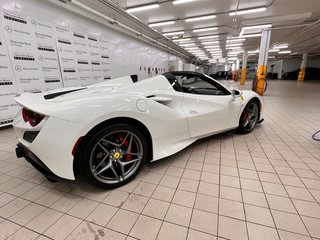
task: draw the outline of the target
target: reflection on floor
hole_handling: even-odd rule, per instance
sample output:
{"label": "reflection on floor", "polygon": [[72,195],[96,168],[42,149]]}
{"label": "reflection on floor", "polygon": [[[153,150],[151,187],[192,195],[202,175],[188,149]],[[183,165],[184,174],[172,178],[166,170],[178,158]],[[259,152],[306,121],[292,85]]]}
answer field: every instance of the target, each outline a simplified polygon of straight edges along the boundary
{"label": "reflection on floor", "polygon": [[[16,159],[14,152],[16,142],[12,128],[0,130],[0,239],[87,239],[175,239],[250,239],[257,240],[270,239],[274,240],[313,239],[320,238],[320,143],[311,139],[312,133],[320,129],[320,82],[271,81],[267,93],[264,97],[265,121],[249,135],[223,134],[199,141],[175,156],[147,165],[134,181],[124,187],[111,191],[96,189],[82,181],[72,184],[63,182],[54,184],[49,182],[22,159]],[[239,87],[235,82],[227,81],[228,85]],[[245,88],[250,89],[250,82]]]}

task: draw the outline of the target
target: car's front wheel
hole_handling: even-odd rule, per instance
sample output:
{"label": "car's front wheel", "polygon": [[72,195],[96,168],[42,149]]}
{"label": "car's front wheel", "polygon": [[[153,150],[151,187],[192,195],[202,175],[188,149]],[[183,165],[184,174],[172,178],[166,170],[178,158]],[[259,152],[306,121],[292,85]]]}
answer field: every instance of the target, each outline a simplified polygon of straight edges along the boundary
{"label": "car's front wheel", "polygon": [[249,101],[242,113],[240,119],[239,123],[238,132],[245,134],[249,133],[253,130],[257,123],[259,119],[259,104],[257,100],[252,100],[250,101]]}
{"label": "car's front wheel", "polygon": [[93,134],[84,147],[81,159],[81,166],[82,173],[88,182],[95,186],[107,188],[115,188],[124,185],[135,177],[142,168],[147,158],[148,144],[142,133],[135,127],[129,124],[115,124],[104,128]]}

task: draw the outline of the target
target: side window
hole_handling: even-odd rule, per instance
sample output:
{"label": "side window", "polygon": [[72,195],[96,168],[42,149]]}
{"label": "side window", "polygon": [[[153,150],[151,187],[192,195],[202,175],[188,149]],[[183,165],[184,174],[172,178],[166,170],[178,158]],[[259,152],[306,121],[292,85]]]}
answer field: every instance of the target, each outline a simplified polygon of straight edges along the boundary
{"label": "side window", "polygon": [[209,95],[224,95],[224,93],[215,86],[207,81],[197,76],[189,75],[177,75],[176,78],[181,86],[183,91],[183,92],[192,94]]}

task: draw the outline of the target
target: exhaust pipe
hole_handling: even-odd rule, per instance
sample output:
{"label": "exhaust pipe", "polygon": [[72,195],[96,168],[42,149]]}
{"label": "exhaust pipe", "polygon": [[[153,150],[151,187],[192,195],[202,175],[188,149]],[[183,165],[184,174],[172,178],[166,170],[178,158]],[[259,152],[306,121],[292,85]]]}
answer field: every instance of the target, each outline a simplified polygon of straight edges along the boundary
{"label": "exhaust pipe", "polygon": [[21,158],[25,156],[25,152],[21,149],[22,148],[16,147],[15,152],[16,152],[16,156],[17,158]]}

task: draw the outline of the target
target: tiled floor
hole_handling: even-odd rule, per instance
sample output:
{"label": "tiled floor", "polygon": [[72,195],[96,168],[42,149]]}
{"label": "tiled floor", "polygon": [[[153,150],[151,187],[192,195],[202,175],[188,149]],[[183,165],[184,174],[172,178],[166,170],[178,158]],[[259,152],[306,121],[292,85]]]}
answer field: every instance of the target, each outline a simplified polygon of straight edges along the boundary
{"label": "tiled floor", "polygon": [[75,184],[65,183],[50,183],[22,159],[15,159],[14,150],[16,142],[12,128],[0,130],[0,239],[96,239],[165,239],[189,239],[196,240],[217,239],[284,240],[307,239],[320,239],[320,142],[311,140],[311,134],[320,128],[320,81],[316,83],[311,82],[299,83],[295,81],[272,81],[265,97],[265,122],[249,135],[223,134],[199,141],[175,156],[151,164],[147,164],[137,178],[128,185],[112,191],[107,191],[94,188],[81,181]]}

